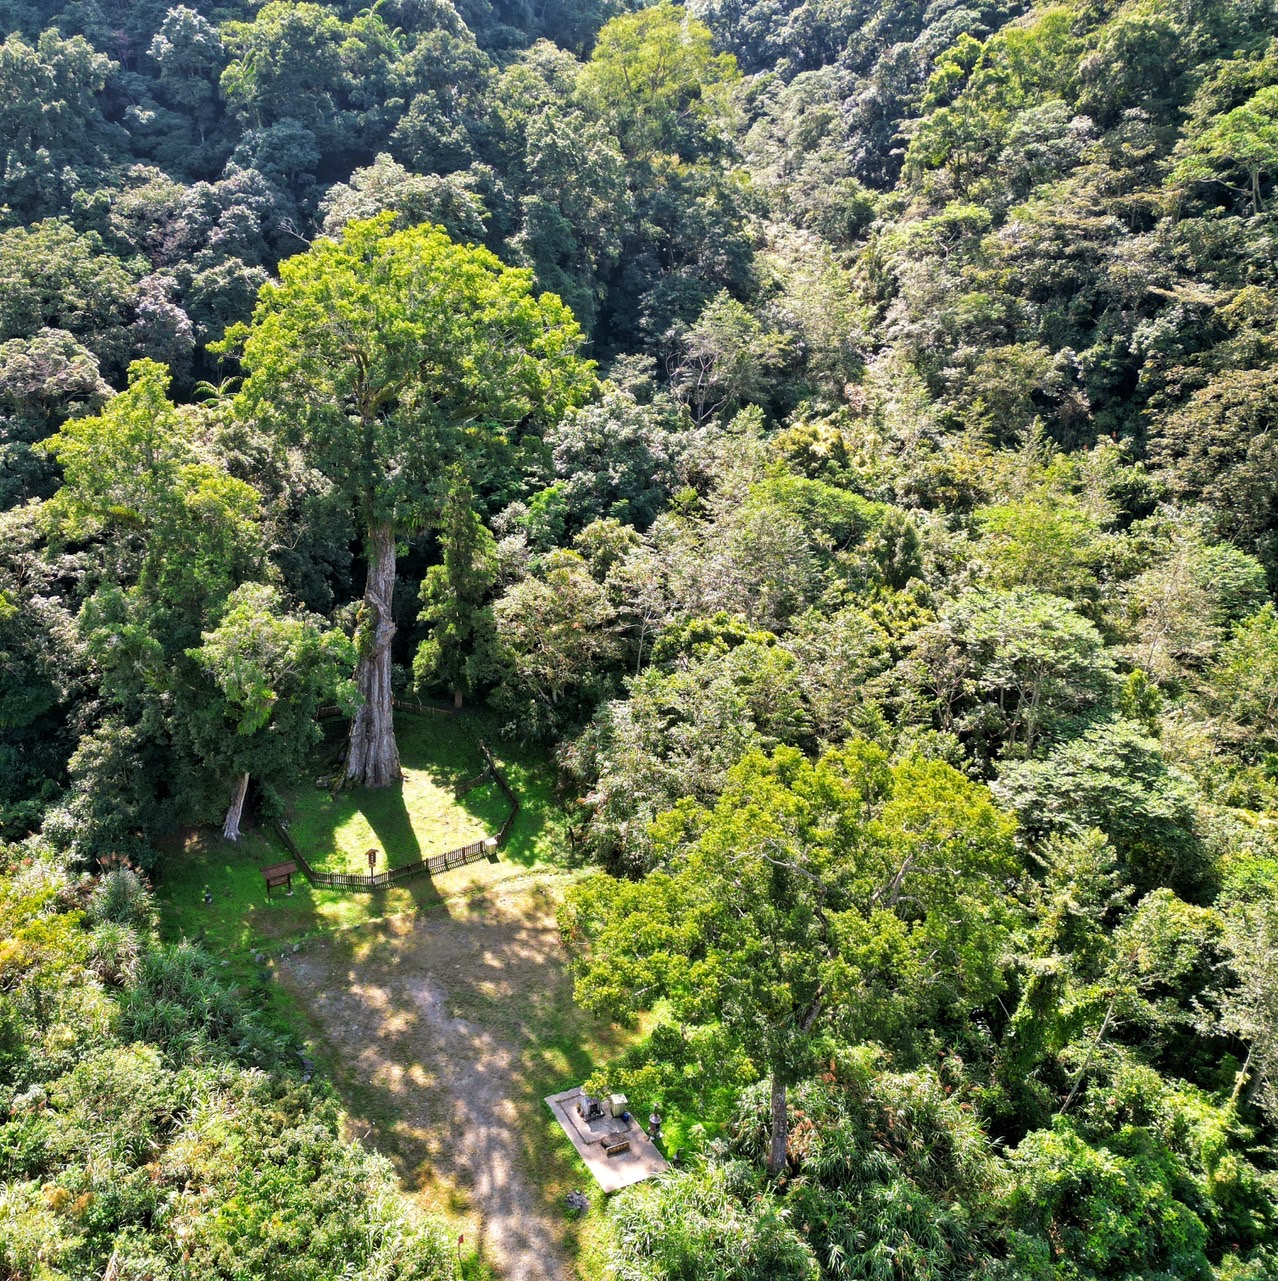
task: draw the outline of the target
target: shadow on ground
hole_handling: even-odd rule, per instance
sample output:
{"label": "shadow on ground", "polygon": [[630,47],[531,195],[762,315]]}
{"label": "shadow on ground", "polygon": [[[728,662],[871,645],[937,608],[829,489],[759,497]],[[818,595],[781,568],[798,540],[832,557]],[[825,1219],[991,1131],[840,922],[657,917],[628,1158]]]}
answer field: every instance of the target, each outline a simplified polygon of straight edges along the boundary
{"label": "shadow on ground", "polygon": [[[472,843],[497,833],[509,812],[509,802],[491,782],[457,798],[457,784],[480,775],[486,764],[470,725],[454,717],[398,713],[395,732],[405,779],[396,786],[375,789],[345,788],[335,793],[309,779],[300,781],[285,797],[292,837],[318,870],[366,874],[368,849],[377,849],[377,869],[395,868]],[[330,776],[334,742],[344,730],[339,721],[326,726],[326,738],[314,754],[307,772],[322,780]]]}
{"label": "shadow on ground", "polygon": [[[477,894],[440,910],[359,929],[342,938],[313,943],[279,963],[280,977],[311,1018],[356,1132],[391,1157],[406,1188],[427,1203],[467,1220],[468,1240],[479,1239],[483,1258],[508,1281],[568,1281],[578,1275],[574,1263],[593,1217],[602,1213],[602,1202],[542,1098],[585,1080],[599,1059],[619,1052],[626,1034],[588,1017],[575,1006],[553,913],[562,877],[550,877],[522,889]],[[586,1220],[575,1222],[566,1216],[562,1197],[574,1186],[588,1189],[596,1206]]]}

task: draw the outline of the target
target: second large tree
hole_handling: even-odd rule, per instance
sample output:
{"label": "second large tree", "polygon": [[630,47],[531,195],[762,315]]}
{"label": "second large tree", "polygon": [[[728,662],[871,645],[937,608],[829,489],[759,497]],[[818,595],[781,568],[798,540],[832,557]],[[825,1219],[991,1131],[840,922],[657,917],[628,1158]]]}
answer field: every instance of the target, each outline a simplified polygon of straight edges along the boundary
{"label": "second large tree", "polygon": [[388,786],[401,776],[391,708],[392,603],[397,539],[420,527],[434,513],[447,464],[462,458],[477,461],[497,442],[552,420],[588,395],[593,384],[590,364],[578,356],[582,333],[567,307],[554,295],[533,293],[531,272],[507,267],[486,249],[455,245],[441,229],[426,225],[393,232],[391,216],[348,225],[340,241],[324,239],[280,266],[280,279],[264,287],[242,347],[247,379],[238,402],[240,411],[273,428],[283,443],[298,448],[349,497],[364,535],[367,565],[356,678],[363,701],[352,722],[345,772],[348,781],[368,786]]}

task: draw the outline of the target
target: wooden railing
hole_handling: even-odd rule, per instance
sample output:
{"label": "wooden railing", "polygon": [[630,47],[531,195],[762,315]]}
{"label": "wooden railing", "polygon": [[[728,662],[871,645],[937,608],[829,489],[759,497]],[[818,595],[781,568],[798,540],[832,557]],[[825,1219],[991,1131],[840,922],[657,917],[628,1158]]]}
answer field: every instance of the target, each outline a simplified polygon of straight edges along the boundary
{"label": "wooden railing", "polygon": [[457,783],[454,787],[454,799],[459,800],[476,788],[494,780],[492,769],[486,766],[480,774]]}
{"label": "wooden railing", "polygon": [[461,714],[460,710],[450,705],[426,704],[393,698],[392,705],[395,709],[416,714],[437,715],[449,717],[455,717]]}
{"label": "wooden railing", "polygon": [[[514,821],[520,811],[520,802],[484,742],[476,737],[476,742],[487,764],[485,773],[469,783],[475,785],[484,778],[491,777],[510,803],[510,810],[497,834],[449,851],[380,872],[367,874],[333,873],[314,869],[306,858],[283,823],[274,823],[275,832],[310,884],[315,887],[361,891],[371,891],[387,887],[423,874],[434,875],[492,857],[506,844]],[[456,715],[453,709],[393,700],[396,709],[417,714]],[[320,709],[317,718],[324,719],[343,714],[338,707]]]}
{"label": "wooden railing", "polygon": [[507,817],[498,832],[496,839],[498,849],[505,846],[510,830],[520,810],[520,802],[518,796],[509,784],[483,741],[476,739],[478,745],[487,762],[493,778],[509,802],[511,807]]}
{"label": "wooden railing", "polygon": [[[414,714],[435,715],[453,717],[461,713],[452,706],[421,703],[398,699],[391,699],[394,709],[408,712]],[[315,719],[321,721],[348,717],[350,714],[337,705],[326,705],[320,707],[315,714]]]}
{"label": "wooden railing", "polygon": [[276,824],[277,834],[311,884],[316,887],[368,891],[384,888],[423,874],[433,875],[494,856],[499,845],[496,838],[488,837],[459,848],[377,873],[367,874],[334,873],[317,870],[310,865],[283,824]]}

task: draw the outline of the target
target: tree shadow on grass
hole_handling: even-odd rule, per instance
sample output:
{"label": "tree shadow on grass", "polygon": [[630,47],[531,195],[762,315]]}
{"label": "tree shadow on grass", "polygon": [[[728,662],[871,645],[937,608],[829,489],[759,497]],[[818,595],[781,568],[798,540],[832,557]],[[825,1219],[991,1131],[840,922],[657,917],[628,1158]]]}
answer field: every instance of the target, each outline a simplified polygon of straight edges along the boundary
{"label": "tree shadow on grass", "polygon": [[[505,743],[494,746],[494,754],[503,775],[519,800],[519,809],[500,855],[505,860],[524,867],[547,863],[566,864],[569,849],[567,813],[556,793],[556,775],[551,761],[530,761],[526,754],[515,755]],[[495,782],[478,789],[458,802],[476,813],[493,815],[494,835],[510,812],[510,802]]]}
{"label": "tree shadow on grass", "polygon": [[[523,867],[556,860],[555,855],[565,847],[566,815],[554,796],[556,773],[552,760],[533,749],[518,751],[496,737],[494,723],[481,712],[471,710],[457,719],[399,713],[396,725],[404,766],[424,772],[437,786],[454,791],[459,784],[478,778],[487,763],[479,747],[480,738],[487,742],[505,778],[519,798],[520,809],[500,858]],[[485,781],[456,799],[456,804],[490,835],[496,836],[510,815],[511,802],[495,781]]]}
{"label": "tree shadow on grass", "polygon": [[[477,740],[485,740],[494,753],[504,776],[519,799],[519,810],[500,854],[501,860],[524,868],[547,862],[563,864],[568,861],[567,816],[557,792],[558,775],[552,758],[544,750],[517,747],[496,737],[496,723],[480,711],[461,718],[399,712],[395,727],[403,766],[409,773],[407,785],[398,789],[345,791],[329,802],[327,795],[315,797],[300,784],[293,797],[295,836],[303,846],[314,850],[314,862],[325,870],[336,870],[335,857],[341,856],[341,871],[365,873],[364,848],[356,849],[338,833],[357,813],[371,831],[366,840],[379,843],[378,869],[393,868],[470,843],[482,835],[497,836],[510,815],[511,801],[494,781],[485,781],[459,797],[454,795],[459,784],[476,780],[487,765]],[[326,740],[313,759],[316,777],[326,773],[319,755],[341,749],[342,736],[326,726]]]}
{"label": "tree shadow on grass", "polygon": [[377,871],[383,871],[422,859],[423,851],[404,797],[403,784],[391,787],[375,789],[358,789],[351,793],[356,809],[363,815],[380,843]]}

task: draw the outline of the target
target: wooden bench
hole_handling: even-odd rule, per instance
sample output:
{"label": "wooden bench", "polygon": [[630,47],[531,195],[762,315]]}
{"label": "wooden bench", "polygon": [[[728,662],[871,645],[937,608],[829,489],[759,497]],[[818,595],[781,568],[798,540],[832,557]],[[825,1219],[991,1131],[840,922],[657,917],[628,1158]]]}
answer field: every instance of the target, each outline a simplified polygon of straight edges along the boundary
{"label": "wooden bench", "polygon": [[298,870],[295,862],[289,861],[282,863],[268,866],[260,869],[265,878],[268,900],[271,899],[271,889],[286,885],[288,894],[292,895],[291,877]]}
{"label": "wooden bench", "polygon": [[627,1138],[610,1144],[605,1144],[604,1149],[606,1156],[615,1156],[630,1150],[631,1144]]}

